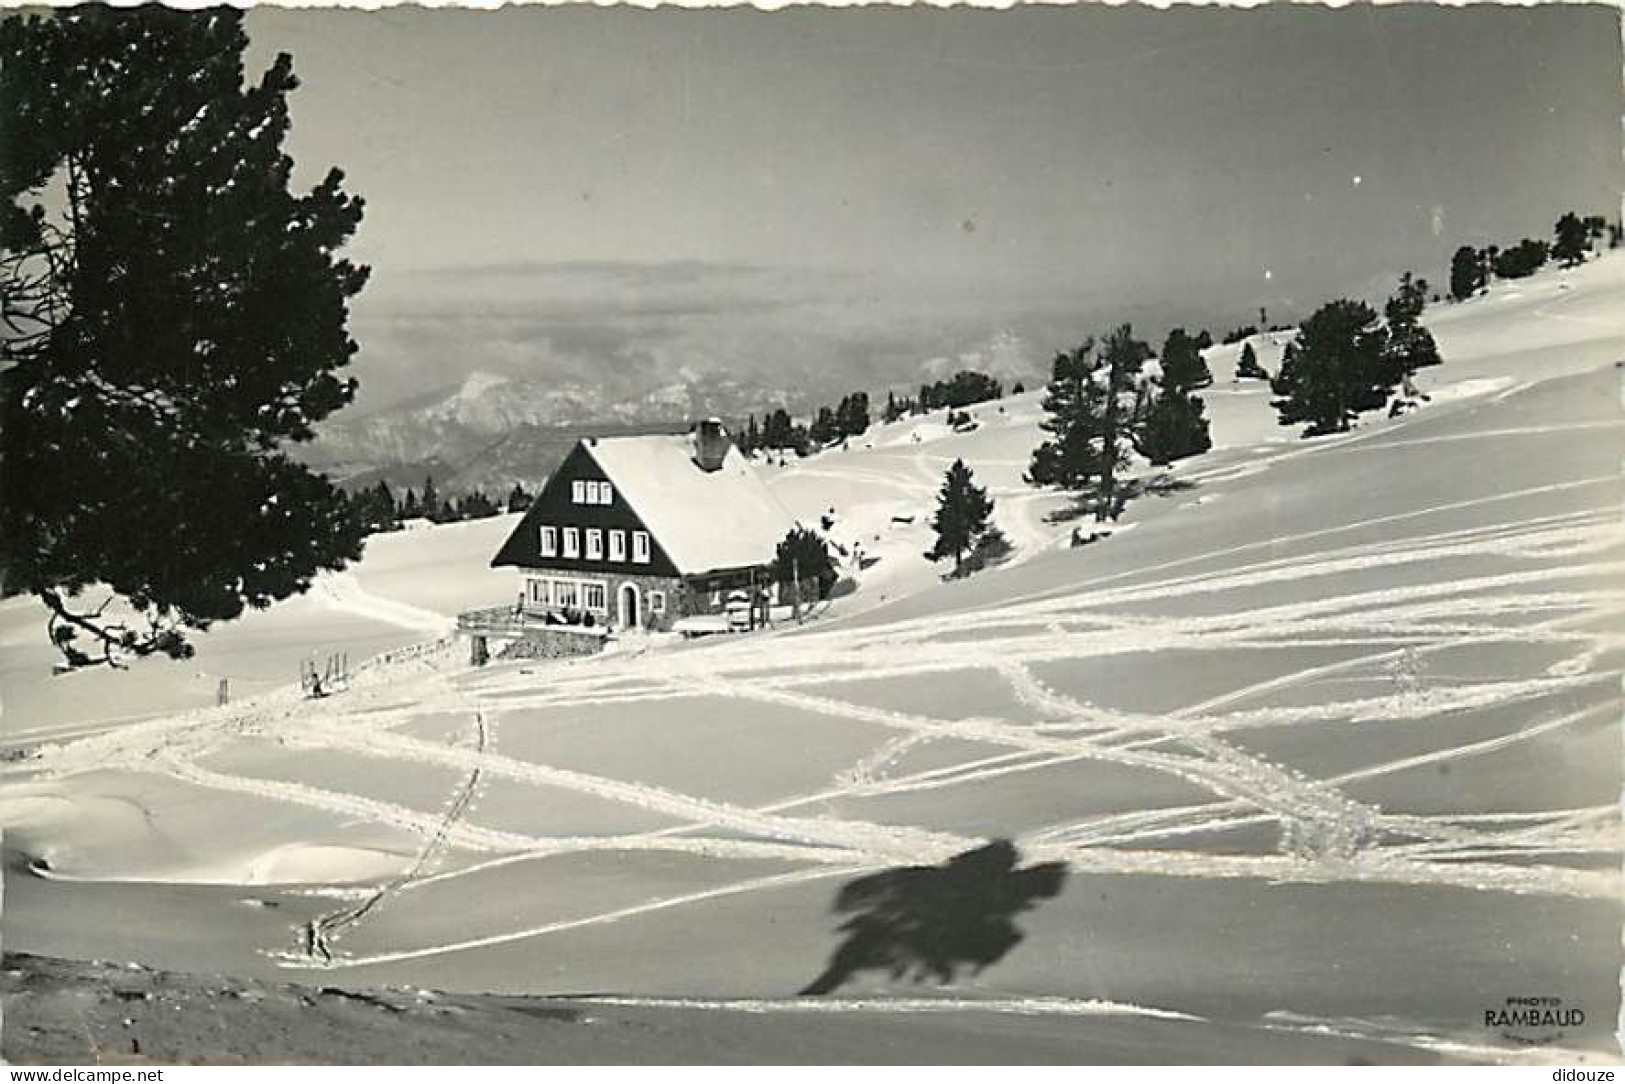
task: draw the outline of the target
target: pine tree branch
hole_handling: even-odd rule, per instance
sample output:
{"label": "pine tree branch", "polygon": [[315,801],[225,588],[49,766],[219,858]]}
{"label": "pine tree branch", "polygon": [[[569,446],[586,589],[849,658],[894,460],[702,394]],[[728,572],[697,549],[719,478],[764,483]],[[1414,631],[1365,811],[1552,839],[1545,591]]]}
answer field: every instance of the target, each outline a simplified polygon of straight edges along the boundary
{"label": "pine tree branch", "polygon": [[[148,614],[149,631],[144,635],[137,635],[121,622],[105,623],[100,619],[115,598],[111,595],[92,613],[75,613],[57,591],[47,589],[34,592],[51,612],[47,625],[47,633],[51,643],[63,656],[68,670],[76,670],[105,665],[113,669],[127,669],[120,656],[144,657],[161,651],[169,654],[179,642],[177,630]],[[74,644],[74,630],[88,633],[100,649],[100,658],[88,653]]]}

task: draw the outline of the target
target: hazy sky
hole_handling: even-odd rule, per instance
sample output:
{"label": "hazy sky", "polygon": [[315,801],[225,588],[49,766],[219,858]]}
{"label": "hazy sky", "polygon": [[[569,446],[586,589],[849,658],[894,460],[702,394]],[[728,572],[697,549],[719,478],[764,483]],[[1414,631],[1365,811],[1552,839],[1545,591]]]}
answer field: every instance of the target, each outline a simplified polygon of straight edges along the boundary
{"label": "hazy sky", "polygon": [[1378,298],[1403,268],[1438,278],[1455,245],[1548,234],[1560,210],[1617,214],[1622,183],[1620,16],[1611,8],[1136,9],[691,11],[606,9],[332,12],[257,9],[247,17],[256,67],[286,49],[305,86],[294,96],[290,148],[309,183],[329,164],[342,165],[368,209],[354,252],[376,276],[355,309],[359,373],[375,403],[481,370],[565,379],[725,370],[789,385],[808,378],[904,385],[934,359],[1033,367],[1109,320],[1132,319],[1149,338],[1176,321],[1233,326],[1265,304],[1284,318],[1338,293]]}

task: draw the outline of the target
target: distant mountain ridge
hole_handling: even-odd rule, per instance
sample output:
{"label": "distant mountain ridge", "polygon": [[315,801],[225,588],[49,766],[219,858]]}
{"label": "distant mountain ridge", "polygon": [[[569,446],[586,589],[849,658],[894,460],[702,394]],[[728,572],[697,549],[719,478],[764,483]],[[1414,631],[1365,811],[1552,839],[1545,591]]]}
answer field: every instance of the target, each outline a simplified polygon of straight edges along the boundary
{"label": "distant mountain ridge", "polygon": [[581,436],[684,431],[695,419],[715,415],[731,421],[781,405],[793,410],[804,408],[804,397],[723,374],[691,375],[629,395],[579,382],[544,382],[475,371],[449,392],[443,389],[369,414],[340,413],[321,427],[316,440],[302,450],[301,458],[353,491],[386,480],[392,487],[421,486],[425,476],[433,475],[437,489],[448,496],[478,488],[494,495],[519,483],[534,491]]}

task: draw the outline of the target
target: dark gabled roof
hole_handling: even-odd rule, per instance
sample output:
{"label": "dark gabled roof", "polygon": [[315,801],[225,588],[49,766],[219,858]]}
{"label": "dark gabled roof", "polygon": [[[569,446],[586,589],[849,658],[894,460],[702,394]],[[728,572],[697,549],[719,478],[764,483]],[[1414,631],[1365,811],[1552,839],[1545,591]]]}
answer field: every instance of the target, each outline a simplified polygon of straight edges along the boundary
{"label": "dark gabled roof", "polygon": [[683,576],[770,563],[780,542],[796,521],[772,493],[738,449],[730,445],[719,469],[705,472],[695,461],[692,438],[678,434],[583,439],[550,480],[531,510],[539,515],[526,514],[491,564],[541,567],[552,560],[540,558],[536,528],[543,508],[568,502],[567,496],[556,491],[582,475],[582,455],[615,487],[616,500],[625,502],[674,569]]}

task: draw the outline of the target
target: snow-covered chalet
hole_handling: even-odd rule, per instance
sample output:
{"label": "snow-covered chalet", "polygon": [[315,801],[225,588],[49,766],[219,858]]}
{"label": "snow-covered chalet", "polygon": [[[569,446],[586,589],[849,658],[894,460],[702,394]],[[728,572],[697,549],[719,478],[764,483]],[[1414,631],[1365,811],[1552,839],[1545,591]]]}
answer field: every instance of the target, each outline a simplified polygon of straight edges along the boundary
{"label": "snow-covered chalet", "polygon": [[586,437],[575,445],[492,560],[492,566],[518,568],[523,587],[515,608],[464,615],[459,626],[474,639],[474,658],[483,662],[488,638],[520,642],[518,654],[583,655],[601,648],[605,639],[627,630],[668,631],[682,619],[722,614],[743,589],[756,607],[767,600],[768,571],[778,544],[796,524],[715,419],[707,419],[685,435]]}

